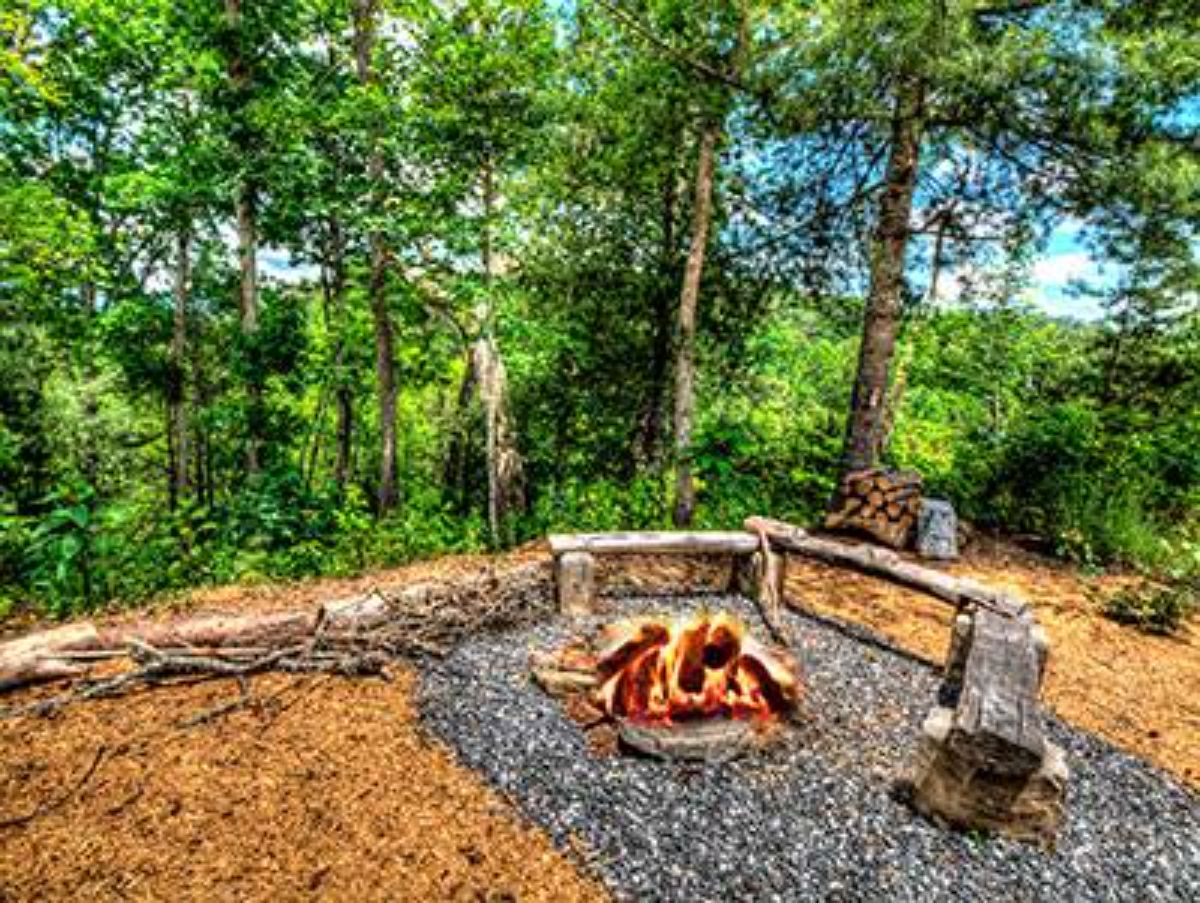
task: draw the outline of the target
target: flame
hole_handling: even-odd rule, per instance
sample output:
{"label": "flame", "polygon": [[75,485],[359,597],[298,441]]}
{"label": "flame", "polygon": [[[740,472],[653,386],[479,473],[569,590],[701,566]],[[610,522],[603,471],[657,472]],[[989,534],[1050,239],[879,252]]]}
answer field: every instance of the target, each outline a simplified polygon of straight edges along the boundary
{"label": "flame", "polygon": [[643,722],[673,722],[712,717],[747,719],[769,718],[795,707],[800,691],[794,662],[785,652],[769,648],[751,637],[742,621],[726,613],[696,615],[687,619],[634,618],[609,625],[601,634],[598,658],[599,685],[595,701],[608,715]]}

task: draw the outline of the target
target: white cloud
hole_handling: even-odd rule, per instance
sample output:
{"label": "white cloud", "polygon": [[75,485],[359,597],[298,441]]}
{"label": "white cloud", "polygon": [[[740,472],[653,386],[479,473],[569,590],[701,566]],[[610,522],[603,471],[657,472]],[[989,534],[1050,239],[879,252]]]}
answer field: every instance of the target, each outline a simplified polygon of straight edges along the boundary
{"label": "white cloud", "polygon": [[1043,288],[1064,288],[1073,281],[1079,279],[1094,281],[1102,275],[1101,268],[1093,258],[1086,251],[1073,251],[1044,257],[1037,261],[1033,268],[1032,275],[1034,284]]}
{"label": "white cloud", "polygon": [[286,284],[297,284],[319,278],[319,268],[316,264],[294,262],[289,252],[285,249],[263,247],[259,249],[258,258],[260,270],[264,276]]}

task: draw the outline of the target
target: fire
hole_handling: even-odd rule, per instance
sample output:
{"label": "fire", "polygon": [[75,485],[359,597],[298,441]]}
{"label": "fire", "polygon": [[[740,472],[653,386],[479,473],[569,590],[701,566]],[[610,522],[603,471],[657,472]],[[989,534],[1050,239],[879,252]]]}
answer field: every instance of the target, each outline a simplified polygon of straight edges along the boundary
{"label": "fire", "polygon": [[796,706],[800,693],[795,664],[787,653],[767,647],[750,636],[744,624],[732,615],[721,613],[714,615],[702,614],[686,619],[635,618],[610,624],[601,635],[597,669],[600,680],[595,701],[608,715],[640,722],[678,722],[703,718],[766,719],[785,712]]}

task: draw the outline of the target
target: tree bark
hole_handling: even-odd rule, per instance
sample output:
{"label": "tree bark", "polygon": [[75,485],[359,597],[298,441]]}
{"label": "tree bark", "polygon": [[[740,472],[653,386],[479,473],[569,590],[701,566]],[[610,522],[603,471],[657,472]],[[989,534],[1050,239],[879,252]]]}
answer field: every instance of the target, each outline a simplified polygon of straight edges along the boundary
{"label": "tree bark", "polygon": [[443,484],[451,490],[457,509],[461,513],[466,513],[468,506],[469,488],[467,484],[467,461],[470,449],[472,411],[471,404],[475,395],[477,379],[473,342],[465,351],[464,372],[458,390],[452,430],[443,469]]}
{"label": "tree bark", "polygon": [[[377,504],[380,512],[385,513],[395,508],[397,501],[397,386],[394,357],[394,331],[387,303],[387,273],[390,257],[384,234],[377,227],[369,233],[369,270],[368,293],[374,328],[376,351],[375,357],[379,428],[381,442]],[[357,76],[361,85],[368,86],[376,82],[372,64],[378,6],[376,0],[354,0],[352,7],[353,39]],[[377,135],[372,135],[368,164],[368,176],[374,196],[372,206],[377,208],[377,196],[384,179],[384,162]]]}
{"label": "tree bark", "polygon": [[[83,366],[84,387],[83,392],[83,418],[85,437],[82,460],[83,468],[88,484],[95,488],[99,475],[99,410],[100,404],[97,385],[99,371],[96,361],[96,356],[94,352],[87,354]],[[89,279],[82,285],[82,292],[87,334],[94,342],[98,312],[98,289],[94,280]]]}
{"label": "tree bark", "polygon": [[485,413],[486,451],[488,478],[488,519],[493,543],[499,547],[511,542],[511,526],[508,520],[510,513],[524,506],[523,464],[511,426],[507,390],[506,370],[493,330],[495,303],[493,294],[496,269],[492,223],[496,202],[494,162],[487,158],[482,169],[482,189],[484,212],[481,252],[485,284],[485,308],[483,312],[481,334],[474,344],[472,355],[473,367]]}
{"label": "tree bark", "polygon": [[695,362],[696,312],[712,217],[712,200],[716,150],[721,128],[716,121],[708,121],[703,127],[700,137],[694,193],[691,240],[680,299],[678,322],[678,343],[675,372],[674,431],[676,466],[676,487],[673,520],[677,527],[690,526],[694,515],[695,493],[692,469],[692,437],[695,403]]}
{"label": "tree bark", "polygon": [[169,444],[171,448],[169,496],[172,508],[191,491],[191,477],[190,473],[191,445],[186,401],[187,331],[191,261],[191,230],[186,226],[180,229],[176,237],[176,259],[173,289],[173,327],[170,351],[170,365],[168,391]]}
{"label": "tree bark", "polygon": [[[235,206],[239,267],[239,306],[241,331],[251,349],[258,330],[257,232],[257,204],[256,191],[251,177],[243,174],[238,188]],[[234,126],[233,144],[244,160],[253,152],[253,141],[243,117],[251,80],[250,66],[243,47],[241,0],[225,0],[225,23],[229,32],[231,49],[227,62],[227,77],[235,99],[237,120]],[[249,474],[257,474],[261,468],[263,390],[260,374],[252,367],[247,376],[247,390],[249,405],[248,442],[246,452],[246,467]]]}
{"label": "tree bark", "polygon": [[335,342],[334,361],[334,401],[336,413],[334,479],[340,490],[344,488],[350,473],[353,430],[353,394],[346,380],[345,367],[346,333],[347,329],[346,300],[345,240],[340,223],[336,217],[330,217],[326,224],[324,248],[322,252],[322,285],[324,296],[326,329]]}
{"label": "tree bark", "polygon": [[892,122],[890,148],[884,187],[872,241],[870,265],[870,282],[855,383],[851,400],[843,457],[843,466],[846,472],[874,467],[878,462],[885,430],[885,417],[890,368],[895,348],[906,254],[910,233],[909,225],[917,176],[922,123],[923,87],[918,81],[907,81],[898,89]]}
{"label": "tree bark", "polygon": [[672,287],[677,279],[675,222],[678,197],[676,173],[673,165],[664,181],[662,190],[661,233],[659,286],[655,292],[654,331],[649,376],[649,390],[638,424],[638,431],[631,461],[635,466],[640,463],[655,468],[661,463],[663,446],[663,426],[668,399],[671,352],[673,292]]}
{"label": "tree bark", "polygon": [[334,364],[337,377],[337,385],[335,395],[336,417],[336,445],[334,469],[335,481],[340,489],[344,489],[349,477],[352,465],[353,432],[354,428],[353,393],[346,376],[345,369],[346,294],[344,271],[339,267],[334,276],[334,290],[335,310],[339,326],[339,335]]}

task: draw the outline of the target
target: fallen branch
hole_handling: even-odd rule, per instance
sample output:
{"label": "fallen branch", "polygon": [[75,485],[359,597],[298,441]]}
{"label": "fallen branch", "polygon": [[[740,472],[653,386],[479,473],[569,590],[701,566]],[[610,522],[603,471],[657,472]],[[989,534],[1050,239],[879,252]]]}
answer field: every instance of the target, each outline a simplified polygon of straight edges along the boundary
{"label": "fallen branch", "polygon": [[266,671],[387,677],[386,666],[396,658],[444,655],[458,643],[483,631],[520,626],[552,612],[548,566],[540,562],[452,583],[421,584],[392,591],[373,590],[364,596],[332,602],[313,610],[268,613],[263,615],[205,616],[173,622],[98,629],[92,624],[72,625],[0,644],[0,690],[11,689],[37,680],[86,677],[92,665],[126,659],[132,667],[116,675],[78,685],[68,693],[29,705],[0,710],[0,717],[26,713],[51,714],[68,703],[120,695],[141,687],[177,682],[185,679],[234,678],[240,681]]}

